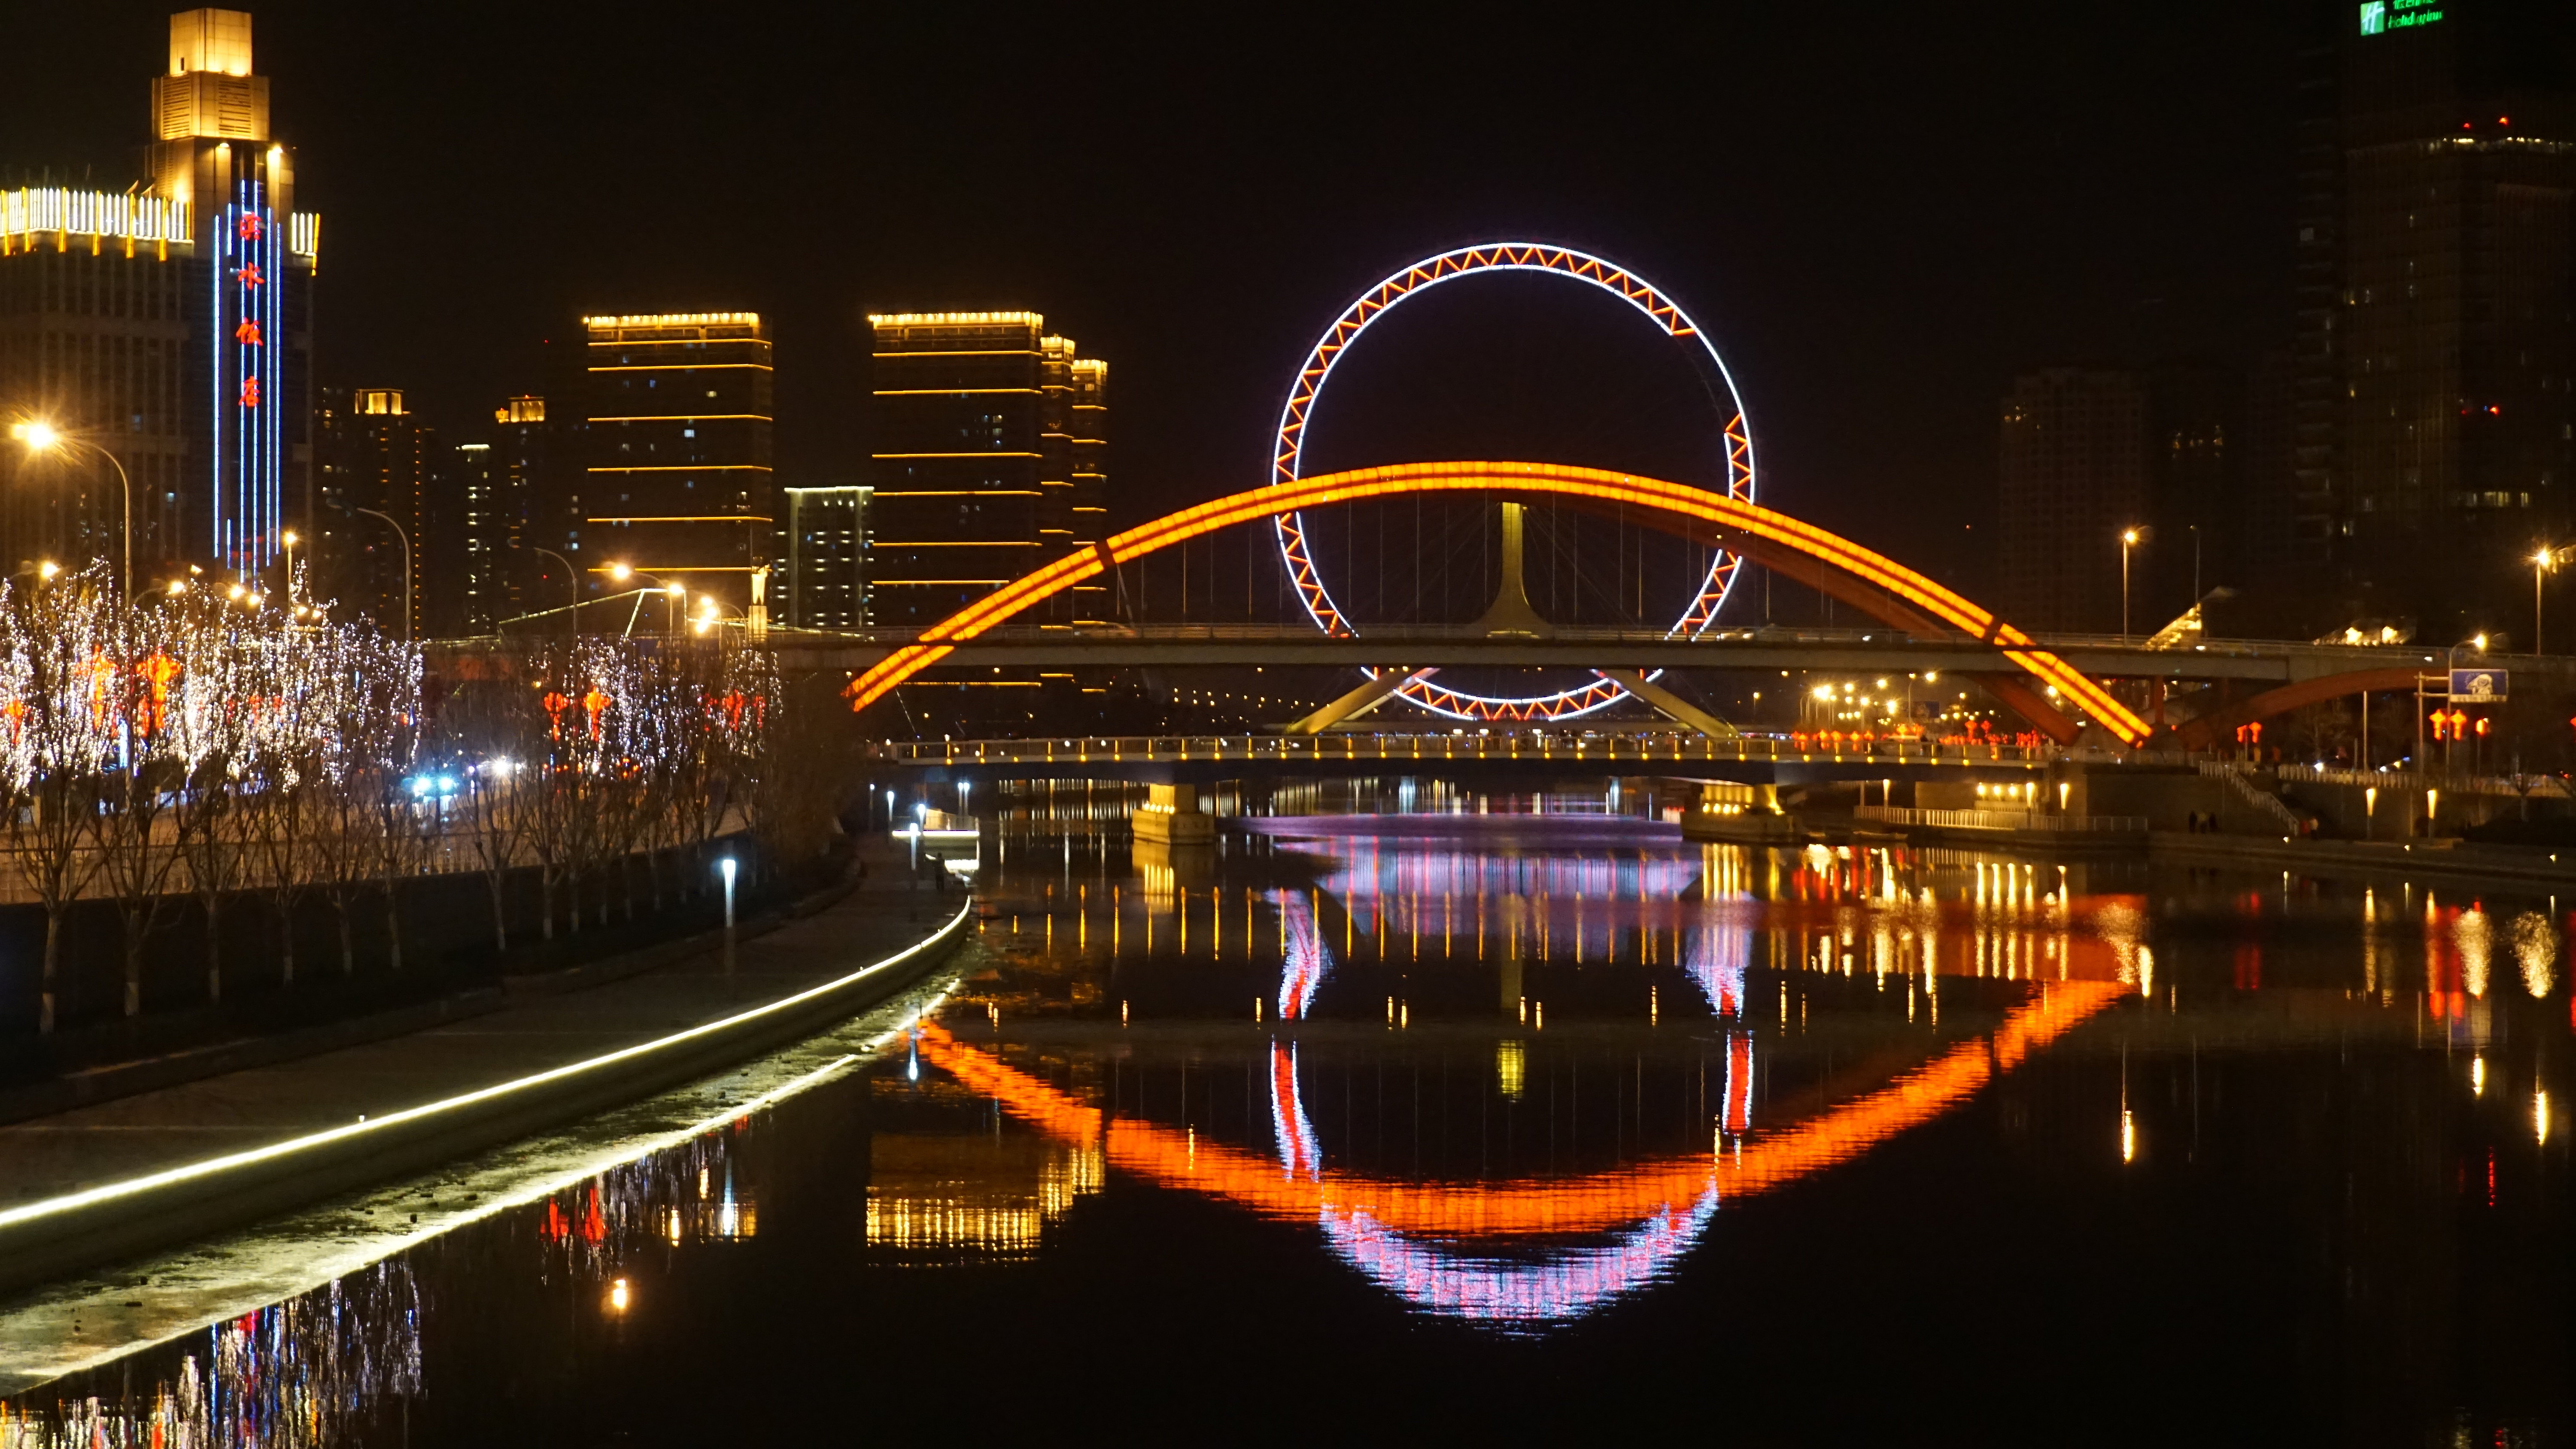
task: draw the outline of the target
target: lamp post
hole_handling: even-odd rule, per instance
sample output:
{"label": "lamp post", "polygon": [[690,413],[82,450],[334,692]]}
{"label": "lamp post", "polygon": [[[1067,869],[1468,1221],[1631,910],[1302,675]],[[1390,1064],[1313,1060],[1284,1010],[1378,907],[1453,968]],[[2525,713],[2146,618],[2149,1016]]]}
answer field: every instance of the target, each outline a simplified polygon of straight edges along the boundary
{"label": "lamp post", "polygon": [[621,584],[634,577],[646,578],[658,585],[666,600],[666,637],[677,637],[677,609],[686,596],[686,587],[622,562],[616,562],[607,566],[611,579]]}
{"label": "lamp post", "polygon": [[2545,572],[2557,562],[2560,551],[2544,546],[2533,555],[2534,575],[2534,620],[2533,653],[2537,655],[2545,652],[2543,646],[2543,583]]}
{"label": "lamp post", "polygon": [[406,643],[412,642],[414,638],[411,545],[406,531],[398,520],[388,513],[355,505],[344,505],[352,511],[380,518],[395,530],[402,547],[404,591],[404,638]]}
{"label": "lamp post", "polygon": [[736,933],[735,894],[738,866],[735,857],[725,856],[719,863],[724,889],[724,923],[723,970],[728,983],[733,980],[736,964]]}
{"label": "lamp post", "polygon": [[2124,644],[2131,634],[2130,599],[2131,554],[2134,547],[2144,541],[2148,534],[2146,528],[2132,527],[2123,530],[2120,536],[2121,548],[2121,636]]}
{"label": "lamp post", "polygon": [[120,460],[103,446],[66,435],[45,421],[28,421],[11,425],[11,437],[24,443],[32,454],[67,453],[77,448],[85,448],[108,461],[118,476],[122,492],[122,547],[123,569],[119,579],[119,587],[130,593],[132,589],[131,551],[132,545],[131,486],[129,477]]}

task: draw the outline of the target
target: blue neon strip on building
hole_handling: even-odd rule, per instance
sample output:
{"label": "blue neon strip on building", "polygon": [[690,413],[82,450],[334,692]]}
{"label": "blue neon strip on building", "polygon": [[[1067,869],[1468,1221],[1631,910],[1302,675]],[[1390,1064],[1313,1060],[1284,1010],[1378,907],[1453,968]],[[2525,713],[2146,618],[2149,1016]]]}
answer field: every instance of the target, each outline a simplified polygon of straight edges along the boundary
{"label": "blue neon strip on building", "polygon": [[[283,312],[288,260],[286,242],[260,182],[236,181],[234,200],[214,219],[212,239],[212,308],[213,504],[209,541],[216,561],[243,577],[268,566],[282,549],[283,507]],[[256,344],[243,335],[244,322],[255,328]]]}

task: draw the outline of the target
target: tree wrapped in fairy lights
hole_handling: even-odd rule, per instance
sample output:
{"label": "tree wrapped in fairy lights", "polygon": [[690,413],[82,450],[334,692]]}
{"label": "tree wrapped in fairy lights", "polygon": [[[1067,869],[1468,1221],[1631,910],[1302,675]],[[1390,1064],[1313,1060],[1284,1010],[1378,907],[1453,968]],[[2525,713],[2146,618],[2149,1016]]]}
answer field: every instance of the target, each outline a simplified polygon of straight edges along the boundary
{"label": "tree wrapped in fairy lights", "polygon": [[54,1032],[66,1001],[64,924],[76,908],[112,908],[121,939],[121,1014],[143,1011],[149,943],[192,901],[204,934],[203,999],[226,999],[225,923],[247,909],[267,918],[280,985],[296,984],[298,924],[327,904],[343,976],[358,971],[360,937],[381,942],[389,970],[404,970],[410,882],[426,874],[479,872],[488,884],[494,950],[509,951],[514,882],[532,880],[545,939],[704,892],[715,837],[748,830],[762,846],[746,867],[815,855],[829,839],[846,718],[825,693],[811,711],[791,709],[771,657],[724,640],[544,640],[510,666],[432,682],[418,650],[363,623],[326,623],[321,610],[201,587],[127,600],[102,566],[0,589],[0,786],[8,793],[7,858],[46,917],[38,1030]]}

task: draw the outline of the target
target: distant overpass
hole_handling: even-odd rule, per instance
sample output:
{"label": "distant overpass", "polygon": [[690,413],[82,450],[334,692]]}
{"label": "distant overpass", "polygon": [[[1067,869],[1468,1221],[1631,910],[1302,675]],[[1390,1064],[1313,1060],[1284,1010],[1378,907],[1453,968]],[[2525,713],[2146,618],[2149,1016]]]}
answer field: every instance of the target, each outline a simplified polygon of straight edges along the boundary
{"label": "distant overpass", "polygon": [[[1955,634],[1919,635],[1888,627],[1841,629],[1776,626],[1710,630],[1692,639],[1657,630],[1558,627],[1544,637],[1495,637],[1469,627],[1372,627],[1358,636],[1330,637],[1302,623],[997,629],[956,643],[939,667],[1054,668],[1369,666],[1537,668],[1680,668],[1867,673],[1922,672],[1993,673],[2010,668],[2000,647]],[[2364,671],[2442,670],[2447,651],[2416,646],[2318,644],[2292,641],[2218,640],[2176,647],[2149,647],[2142,637],[2060,633],[2035,639],[2094,678],[2297,683]],[[835,632],[771,628],[766,646],[789,668],[865,671],[919,636],[905,629]],[[2576,657],[2469,654],[2465,662],[2576,679]]]}

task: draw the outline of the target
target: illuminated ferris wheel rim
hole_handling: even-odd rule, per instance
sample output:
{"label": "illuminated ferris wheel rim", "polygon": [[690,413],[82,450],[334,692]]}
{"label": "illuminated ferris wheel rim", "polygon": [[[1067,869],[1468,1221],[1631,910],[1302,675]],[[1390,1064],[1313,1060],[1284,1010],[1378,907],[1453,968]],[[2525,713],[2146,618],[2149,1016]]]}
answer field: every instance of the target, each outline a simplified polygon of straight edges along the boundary
{"label": "illuminated ferris wheel rim", "polygon": [[[1458,248],[1416,261],[1379,281],[1345,309],[1325,331],[1299,371],[1283,409],[1275,439],[1273,483],[1291,483],[1301,478],[1303,433],[1334,367],[1359,335],[1403,300],[1439,284],[1485,273],[1517,271],[1559,275],[1597,287],[1628,303],[1671,338],[1695,341],[1724,393],[1725,427],[1729,497],[1750,503],[1756,494],[1754,456],[1746,410],[1726,362],[1694,320],[1662,291],[1624,267],[1574,248],[1527,242],[1500,242]],[[1555,693],[1523,697],[1488,696],[1432,684],[1427,676],[1409,680],[1396,694],[1428,712],[1459,720],[1570,719],[1598,712],[1629,696],[1626,688],[1605,677]],[[1329,636],[1356,632],[1330,594],[1309,551],[1301,515],[1284,513],[1272,519],[1283,563],[1309,617]],[[1697,596],[1667,633],[1696,636],[1711,626],[1733,583],[1740,559],[1721,549],[1714,554]]]}

